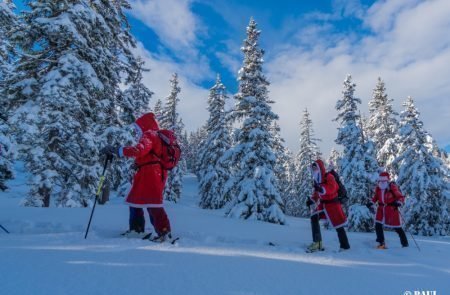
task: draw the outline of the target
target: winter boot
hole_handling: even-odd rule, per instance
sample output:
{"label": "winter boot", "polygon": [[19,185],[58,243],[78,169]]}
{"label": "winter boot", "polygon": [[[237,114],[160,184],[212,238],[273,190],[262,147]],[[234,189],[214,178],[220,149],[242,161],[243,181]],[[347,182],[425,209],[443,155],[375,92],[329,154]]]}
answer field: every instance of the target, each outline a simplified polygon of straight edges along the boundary
{"label": "winter boot", "polygon": [[151,241],[156,242],[162,243],[164,242],[172,239],[172,236],[170,232],[166,232],[152,238],[150,238]]}
{"label": "winter boot", "polygon": [[324,249],[322,245],[322,241],[317,241],[319,242],[314,242],[307,247],[307,250],[311,252],[321,251],[325,250]]}
{"label": "winter boot", "polygon": [[387,246],[386,248],[385,243],[379,243],[379,245],[375,248],[380,249],[387,249]]}

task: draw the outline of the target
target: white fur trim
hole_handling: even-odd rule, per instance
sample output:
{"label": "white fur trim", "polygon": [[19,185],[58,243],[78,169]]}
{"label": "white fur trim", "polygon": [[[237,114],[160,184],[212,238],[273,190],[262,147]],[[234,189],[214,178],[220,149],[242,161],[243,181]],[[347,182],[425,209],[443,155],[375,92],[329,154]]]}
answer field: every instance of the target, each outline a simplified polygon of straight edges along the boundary
{"label": "white fur trim", "polygon": [[378,178],[378,181],[389,181],[389,178],[385,176],[382,176]]}
{"label": "white fur trim", "polygon": [[326,189],[322,186],[320,184],[321,189],[322,187],[323,193],[319,192],[318,191],[319,195],[319,196],[327,194],[326,193]]}
{"label": "white fur trim", "polygon": [[125,201],[125,204],[131,207],[138,208],[162,208],[163,206],[163,204],[138,204],[130,203]]}

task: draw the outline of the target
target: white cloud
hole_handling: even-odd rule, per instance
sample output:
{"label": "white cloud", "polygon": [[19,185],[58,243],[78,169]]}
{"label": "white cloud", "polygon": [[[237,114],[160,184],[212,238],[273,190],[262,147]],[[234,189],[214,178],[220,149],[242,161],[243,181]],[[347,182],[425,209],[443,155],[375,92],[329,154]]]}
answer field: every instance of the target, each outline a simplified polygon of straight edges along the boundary
{"label": "white cloud", "polygon": [[149,27],[152,28],[159,37],[161,42],[173,50],[178,51],[190,50],[194,48],[197,42],[197,34],[204,29],[190,9],[191,0],[130,0],[132,8],[130,12],[134,17],[140,20]]}
{"label": "white cloud", "polygon": [[[208,115],[206,108],[206,104],[209,91],[193,83],[190,78],[193,70],[188,65],[182,64],[177,64],[171,60],[151,53],[145,49],[141,43],[138,43],[138,47],[135,49],[135,53],[143,58],[146,63],[146,68],[150,68],[149,72],[144,73],[144,83],[154,94],[151,100],[152,107],[159,98],[164,102],[170,91],[170,85],[169,81],[172,77],[172,73],[178,73],[181,90],[179,95],[180,101],[179,108],[179,112],[188,131],[192,131],[205,123]],[[211,83],[214,83],[214,77]]]}
{"label": "white cloud", "polygon": [[[420,111],[426,128],[442,146],[450,142],[450,134],[447,129],[450,122],[450,39],[450,2],[446,0],[425,1],[413,0],[379,1],[368,8],[361,5],[359,1],[337,1],[332,14],[316,13],[309,14],[300,19],[290,21],[289,34],[293,37],[280,45],[269,37],[271,45],[264,48],[267,52],[265,69],[272,84],[269,89],[271,98],[275,100],[274,110],[279,114],[282,134],[291,150],[297,151],[300,118],[304,108],[308,108],[314,122],[316,136],[324,140],[319,144],[326,155],[334,145],[338,125],[331,120],[336,117],[335,104],[341,97],[342,83],[347,73],[351,73],[357,85],[356,95],[362,99],[361,111],[367,114],[367,105],[379,76],[385,80],[388,95],[395,100],[396,109],[400,112],[402,103],[408,95],[413,96]],[[180,112],[189,131],[201,126],[207,118],[206,105],[208,90],[194,84],[209,76],[213,85],[215,76],[209,66],[209,60],[198,52],[198,37],[206,30],[190,9],[191,0],[155,0],[149,1],[133,0],[133,15],[155,30],[162,42],[173,50],[181,62],[164,55],[151,53],[141,47],[137,50],[144,56],[151,71],[145,75],[146,84],[154,93],[153,102],[168,95],[170,89],[169,80],[173,72],[178,72],[182,89]],[[242,34],[230,41],[226,51],[215,54],[233,74],[240,66],[243,56],[238,56],[240,43],[250,16],[225,5],[226,11],[223,15],[238,15],[234,18],[224,18],[236,25],[242,24]],[[362,19],[364,28],[370,31],[370,35],[358,36],[356,32],[340,32],[334,26],[333,22],[349,16]],[[262,26],[262,39],[271,36],[286,36],[286,26],[279,32]],[[291,26],[296,23],[303,25]]]}
{"label": "white cloud", "polygon": [[[388,95],[395,100],[395,104],[398,111],[402,110],[401,104],[409,94],[413,96],[420,111],[426,128],[442,146],[450,141],[450,134],[447,129],[450,122],[450,36],[450,2],[445,0],[416,3],[409,1],[395,1],[378,2],[367,11],[366,26],[372,29],[372,34],[355,40],[355,36],[329,35],[324,27],[308,27],[297,35],[303,38],[299,45],[287,47],[267,63],[268,76],[271,81],[271,98],[276,101],[274,108],[279,115],[283,135],[291,148],[296,150],[298,145],[298,124],[303,109],[307,107],[311,112],[317,136],[322,139],[321,148],[326,155],[334,145],[337,124],[331,121],[336,115],[334,107],[337,100],[341,97],[342,83],[347,73],[351,73],[357,85],[356,95],[362,99],[361,111],[367,114],[367,104],[372,95],[372,90],[375,86],[377,77],[381,76],[385,81]],[[392,2],[401,3],[393,6]],[[310,46],[303,46],[310,41]],[[309,34],[302,36],[305,31]]]}

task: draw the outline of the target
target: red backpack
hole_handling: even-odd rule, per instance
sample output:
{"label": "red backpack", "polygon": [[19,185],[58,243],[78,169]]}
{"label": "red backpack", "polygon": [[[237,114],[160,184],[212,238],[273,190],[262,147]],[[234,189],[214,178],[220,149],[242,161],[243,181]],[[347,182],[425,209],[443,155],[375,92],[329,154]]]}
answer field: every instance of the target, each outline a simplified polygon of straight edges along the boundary
{"label": "red backpack", "polygon": [[159,160],[161,167],[166,170],[171,170],[177,165],[181,155],[181,149],[177,141],[177,137],[173,131],[165,129],[157,130],[157,133],[162,143],[162,154],[157,156]]}

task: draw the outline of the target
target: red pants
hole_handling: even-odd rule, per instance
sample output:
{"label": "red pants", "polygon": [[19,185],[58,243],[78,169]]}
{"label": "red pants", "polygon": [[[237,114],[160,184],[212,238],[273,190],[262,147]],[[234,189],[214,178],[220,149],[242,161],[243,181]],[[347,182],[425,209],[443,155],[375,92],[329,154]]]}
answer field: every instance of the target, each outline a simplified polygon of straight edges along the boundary
{"label": "red pants", "polygon": [[[170,222],[164,208],[147,208],[150,220],[155,230],[158,235],[162,235],[171,231]],[[139,232],[144,230],[145,226],[144,212],[142,208],[130,207],[130,230],[134,230]]]}

